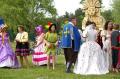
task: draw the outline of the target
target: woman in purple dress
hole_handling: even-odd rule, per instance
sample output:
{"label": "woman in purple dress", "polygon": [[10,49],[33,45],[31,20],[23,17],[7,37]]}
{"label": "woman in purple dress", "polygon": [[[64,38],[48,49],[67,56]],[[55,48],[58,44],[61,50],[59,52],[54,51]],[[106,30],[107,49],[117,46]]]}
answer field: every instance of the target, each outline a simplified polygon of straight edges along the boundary
{"label": "woman in purple dress", "polygon": [[5,27],[2,25],[0,25],[0,67],[4,67],[17,68],[19,67],[19,64],[17,58],[12,49],[9,43],[9,36],[7,32],[6,34],[6,27]]}

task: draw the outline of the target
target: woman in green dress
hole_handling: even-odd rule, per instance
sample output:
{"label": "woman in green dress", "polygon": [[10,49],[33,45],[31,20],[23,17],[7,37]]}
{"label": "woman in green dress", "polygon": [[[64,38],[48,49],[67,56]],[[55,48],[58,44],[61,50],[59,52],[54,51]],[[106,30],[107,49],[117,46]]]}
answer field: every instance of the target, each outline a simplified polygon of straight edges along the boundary
{"label": "woman in green dress", "polygon": [[52,64],[53,68],[54,71],[55,67],[55,57],[57,44],[57,39],[56,26],[57,25],[54,24],[50,25],[49,30],[46,34],[45,37],[46,42],[47,40],[46,51],[46,52],[48,56],[47,57],[48,63],[47,66],[49,70],[50,67],[50,57],[52,54],[52,62],[53,66]]}

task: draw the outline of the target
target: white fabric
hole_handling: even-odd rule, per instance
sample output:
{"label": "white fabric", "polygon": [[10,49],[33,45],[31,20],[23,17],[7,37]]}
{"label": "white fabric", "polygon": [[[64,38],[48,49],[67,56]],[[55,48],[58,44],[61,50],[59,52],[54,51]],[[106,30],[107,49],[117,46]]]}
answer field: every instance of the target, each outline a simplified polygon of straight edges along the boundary
{"label": "white fabric", "polygon": [[18,33],[15,39],[16,40],[20,41],[21,42],[27,42],[28,40],[28,33],[26,32],[21,32],[23,33]]}
{"label": "white fabric", "polygon": [[43,54],[39,55],[33,55],[33,58],[42,58],[47,57],[47,54]]}
{"label": "white fabric", "polygon": [[37,53],[41,52],[45,52],[45,43],[41,43],[38,47],[34,48],[34,52]]}
{"label": "white fabric", "polygon": [[91,41],[84,43],[81,47],[80,52],[79,52],[77,61],[75,65],[74,70],[73,72],[77,74],[86,75],[96,75],[105,74],[109,72],[107,67],[106,66],[106,62],[104,58],[104,54],[102,50],[101,49],[101,48],[96,42]]}
{"label": "white fabric", "polygon": [[97,36],[97,31],[93,29],[93,25],[89,25],[89,27],[88,25],[83,33],[83,37],[86,37],[86,41],[95,41]]}
{"label": "white fabric", "polygon": [[[47,64],[47,54],[44,54],[44,53],[40,55],[33,55],[32,58],[32,62],[34,65],[38,65],[38,66]],[[34,61],[34,59],[43,59],[44,57],[45,59],[41,61],[42,60],[38,61]],[[50,59],[50,63],[52,63],[52,56]]]}
{"label": "white fabric", "polygon": [[106,63],[108,68],[111,69],[112,67],[112,59],[111,46],[111,40],[110,42],[111,38],[111,33],[110,35],[107,31],[103,30],[101,33],[103,45],[103,50],[105,54]]}
{"label": "white fabric", "polygon": [[15,64],[14,63],[10,56],[6,59],[6,60],[0,63],[0,67],[11,67]]}
{"label": "white fabric", "polygon": [[[45,65],[47,64],[47,60],[43,60],[45,61],[37,62],[33,62],[33,64],[38,66]],[[52,60],[50,60],[50,63],[52,63]]]}
{"label": "white fabric", "polygon": [[82,44],[78,55],[78,58],[75,65],[73,72],[77,74],[86,75],[98,75],[105,74],[109,72],[108,69],[107,65],[106,67],[105,55],[100,46],[95,42],[97,34],[97,31],[93,29],[91,25],[85,29],[86,34],[87,38],[86,37],[87,41],[86,42]]}

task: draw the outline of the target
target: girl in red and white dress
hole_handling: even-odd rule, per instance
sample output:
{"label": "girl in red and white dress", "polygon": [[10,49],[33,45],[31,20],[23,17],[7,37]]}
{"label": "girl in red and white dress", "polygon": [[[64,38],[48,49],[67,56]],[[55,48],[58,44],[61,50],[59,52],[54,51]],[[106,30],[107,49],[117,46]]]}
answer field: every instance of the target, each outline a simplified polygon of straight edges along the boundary
{"label": "girl in red and white dress", "polygon": [[[45,54],[45,44],[46,44],[44,39],[45,33],[44,35],[43,29],[41,25],[40,25],[35,28],[36,34],[37,35],[36,38],[36,44],[34,49],[34,53],[32,59],[32,61],[34,65],[38,65],[38,66],[47,64],[47,54]],[[51,62],[52,62],[52,61],[51,60]]]}

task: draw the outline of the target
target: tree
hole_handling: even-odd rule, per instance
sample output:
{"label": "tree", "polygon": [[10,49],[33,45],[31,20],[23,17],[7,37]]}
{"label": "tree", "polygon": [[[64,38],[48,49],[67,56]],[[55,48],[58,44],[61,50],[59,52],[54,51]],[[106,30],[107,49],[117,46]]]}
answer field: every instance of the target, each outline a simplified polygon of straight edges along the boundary
{"label": "tree", "polygon": [[120,0],[113,0],[113,7],[112,14],[114,18],[114,21],[118,23],[120,23]]}
{"label": "tree", "polygon": [[1,16],[7,21],[5,22],[9,22],[12,18],[12,22],[13,21],[17,24],[23,24],[28,26],[28,25],[32,26],[31,25],[35,26],[33,25],[39,24],[38,19],[39,21],[43,19],[43,18],[47,18],[44,16],[48,15],[55,16],[56,14],[56,10],[53,5],[53,3],[52,5],[53,0],[14,0],[16,1],[10,0],[1,0],[0,2],[0,6],[1,10],[0,15]]}
{"label": "tree", "polygon": [[45,25],[47,17],[45,16],[54,17],[57,15],[56,10],[53,4],[53,0],[13,0],[15,1],[11,0],[0,0],[0,15],[3,19],[4,17],[4,19],[9,27],[9,28],[15,32],[16,32],[17,27],[16,26],[21,24],[24,25],[28,32],[31,32],[34,28],[35,26],[40,24]]}
{"label": "tree", "polygon": [[82,21],[84,17],[84,13],[81,8],[77,9],[75,12],[75,16],[77,19],[77,25],[80,29],[82,26]]}
{"label": "tree", "polygon": [[64,17],[67,18],[71,17],[69,16],[71,15],[67,12],[66,11]]}
{"label": "tree", "polygon": [[113,22],[114,19],[112,15],[112,10],[106,10],[102,12],[101,12],[103,17],[107,20],[112,20]]}

